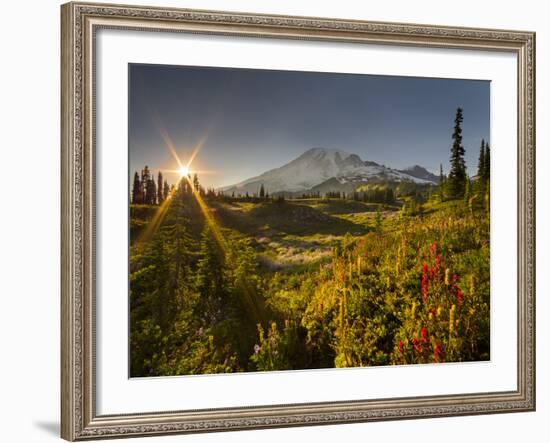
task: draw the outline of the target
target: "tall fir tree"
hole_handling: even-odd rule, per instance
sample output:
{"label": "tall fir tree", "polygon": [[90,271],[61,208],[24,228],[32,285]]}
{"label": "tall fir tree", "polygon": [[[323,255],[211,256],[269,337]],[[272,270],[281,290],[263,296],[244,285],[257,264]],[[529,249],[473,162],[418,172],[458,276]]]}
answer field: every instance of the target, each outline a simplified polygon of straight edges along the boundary
{"label": "tall fir tree", "polygon": [[478,162],[477,177],[478,181],[481,180],[483,181],[485,178],[485,140],[483,139],[482,138],[481,143],[479,157]]}
{"label": "tall fir tree", "polygon": [[265,191],[264,186],[265,185],[261,184],[259,194],[259,196],[262,200],[265,196]]}
{"label": "tall fir tree", "polygon": [[485,166],[484,170],[485,188],[485,194],[484,198],[485,208],[488,213],[490,210],[490,147],[488,143],[486,143],[485,150]]}
{"label": "tall fir tree", "polygon": [[225,302],[225,255],[220,246],[216,241],[213,232],[207,223],[202,231],[199,255],[196,272],[196,288],[200,295],[199,308],[201,312],[197,314],[206,320],[206,325],[210,326],[216,322]]}
{"label": "tall fir tree", "polygon": [[487,184],[489,183],[490,179],[490,147],[488,143],[486,143],[485,147],[485,151],[484,172],[484,178]]}
{"label": "tall fir tree", "polygon": [[484,139],[482,139],[481,142],[479,156],[478,160],[477,175],[476,180],[474,186],[475,191],[479,193],[484,193],[486,189],[487,182],[486,175],[486,144]]}
{"label": "tall fir tree", "polygon": [[465,153],[465,150],[462,144],[462,129],[461,125],[463,121],[463,112],[462,108],[457,108],[454,124],[454,128],[452,137],[453,143],[451,150],[450,164],[450,170],[447,182],[447,187],[448,193],[451,198],[460,198],[464,196],[466,180],[466,169],[464,157]]}
{"label": "tall fir tree", "polygon": [[158,203],[159,205],[163,203],[164,199],[163,178],[162,172],[159,170],[158,176],[157,179],[157,197]]}
{"label": "tall fir tree", "polygon": [[200,185],[197,173],[195,173],[193,177],[193,187],[196,193],[200,191]]}
{"label": "tall fir tree", "polygon": [[154,179],[152,177],[147,181],[146,194],[147,204],[154,205],[156,204],[157,193],[156,186]]}
{"label": "tall fir tree", "polygon": [[144,204],[148,204],[150,197],[147,193],[149,187],[150,177],[150,171],[147,165],[142,169],[141,174],[141,179],[142,199],[142,203]]}
{"label": "tall fir tree", "polygon": [[170,190],[169,186],[166,180],[164,180],[163,189],[163,200],[165,201],[168,197]]}
{"label": "tall fir tree", "polygon": [[138,204],[142,203],[142,188],[141,183],[138,172],[136,171],[134,175],[133,185],[132,192],[132,203],[134,204]]}

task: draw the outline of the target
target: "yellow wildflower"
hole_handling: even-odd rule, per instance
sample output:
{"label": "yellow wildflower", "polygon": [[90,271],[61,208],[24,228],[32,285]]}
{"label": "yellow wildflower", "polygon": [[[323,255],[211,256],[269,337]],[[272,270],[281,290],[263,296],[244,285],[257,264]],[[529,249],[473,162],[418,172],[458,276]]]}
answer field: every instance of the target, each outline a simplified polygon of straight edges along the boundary
{"label": "yellow wildflower", "polygon": [[455,324],[455,315],[456,305],[453,304],[450,310],[449,319],[449,333],[452,334],[454,330]]}
{"label": "yellow wildflower", "polygon": [[451,269],[447,268],[445,270],[445,279],[444,281],[446,286],[448,286],[450,283],[450,270]]}

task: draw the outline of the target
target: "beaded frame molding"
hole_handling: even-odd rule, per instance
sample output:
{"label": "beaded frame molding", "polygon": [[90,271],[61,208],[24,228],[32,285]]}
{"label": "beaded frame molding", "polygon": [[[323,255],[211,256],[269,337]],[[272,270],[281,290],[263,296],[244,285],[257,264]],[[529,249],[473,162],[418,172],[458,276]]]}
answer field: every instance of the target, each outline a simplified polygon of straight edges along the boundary
{"label": "beaded frame molding", "polygon": [[[256,14],[81,3],[77,2],[61,6],[61,77],[62,202],[61,393],[61,436],[70,441],[103,438],[267,428],[510,412],[535,410],[535,34],[531,32],[356,21],[335,19],[261,15]],[[97,415],[95,405],[95,176],[94,163],[95,141],[95,102],[94,51],[95,33],[100,28],[290,39],[469,49],[512,52],[517,55],[518,139],[518,246],[518,308],[517,387],[516,391],[354,401],[348,401],[182,411],[161,411],[142,414]]]}

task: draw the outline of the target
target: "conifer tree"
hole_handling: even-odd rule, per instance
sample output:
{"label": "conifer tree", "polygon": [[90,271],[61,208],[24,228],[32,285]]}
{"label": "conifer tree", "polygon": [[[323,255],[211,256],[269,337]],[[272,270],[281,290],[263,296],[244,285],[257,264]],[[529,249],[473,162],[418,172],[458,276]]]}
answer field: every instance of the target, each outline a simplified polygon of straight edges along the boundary
{"label": "conifer tree", "polygon": [[448,193],[451,198],[459,198],[463,197],[466,183],[466,169],[464,157],[465,153],[465,150],[462,144],[462,129],[461,125],[463,121],[463,112],[462,108],[457,108],[457,110],[454,122],[455,123],[452,137],[453,143],[451,150],[451,156],[450,161],[451,165],[447,183]]}
{"label": "conifer tree", "polygon": [[163,200],[166,200],[168,197],[170,190],[169,186],[166,180],[164,180],[163,189]]}
{"label": "conifer tree", "polygon": [[133,185],[132,192],[132,203],[134,204],[138,204],[142,203],[142,197],[141,199],[142,191],[141,183],[138,172],[136,171],[134,175]]}
{"label": "conifer tree", "polygon": [[158,176],[157,179],[157,197],[158,203],[159,205],[163,203],[164,199],[163,178],[162,172],[159,170]]}
{"label": "conifer tree", "polygon": [[265,191],[264,186],[265,185],[261,184],[259,193],[259,197],[262,199],[264,199],[265,195]]}
{"label": "conifer tree", "polygon": [[477,174],[477,178],[475,184],[475,188],[476,192],[484,193],[486,189],[488,181],[486,175],[486,164],[487,160],[486,155],[486,144],[483,138],[481,141],[479,157],[478,161]]}
{"label": "conifer tree", "polygon": [[141,189],[142,195],[141,199],[143,204],[148,204],[149,198],[147,194],[150,178],[150,171],[147,165],[142,169],[141,174]]}
{"label": "conifer tree", "polygon": [[484,199],[486,212],[490,212],[490,147],[488,143],[486,143],[485,150],[485,166],[484,170],[485,188],[485,194]]}
{"label": "conifer tree", "polygon": [[488,182],[489,184],[490,176],[490,147],[488,143],[487,142],[485,146],[485,150],[484,173],[484,178],[487,184]]}
{"label": "conifer tree", "polygon": [[485,141],[486,140],[482,139],[480,149],[479,157],[478,162],[477,177],[478,181],[481,180],[483,181],[485,178]]}
{"label": "conifer tree", "polygon": [[193,187],[196,193],[200,191],[200,185],[197,173],[195,173],[193,177]]}
{"label": "conifer tree", "polygon": [[201,313],[206,319],[208,325],[216,322],[218,313],[222,308],[225,296],[224,273],[224,266],[225,258],[223,252],[216,241],[210,227],[206,224],[201,236],[199,256],[196,273],[196,281],[197,289],[200,294],[200,301]]}
{"label": "conifer tree", "polygon": [[155,182],[153,178],[151,178],[147,181],[146,194],[147,204],[153,205],[156,204],[157,193],[156,186]]}

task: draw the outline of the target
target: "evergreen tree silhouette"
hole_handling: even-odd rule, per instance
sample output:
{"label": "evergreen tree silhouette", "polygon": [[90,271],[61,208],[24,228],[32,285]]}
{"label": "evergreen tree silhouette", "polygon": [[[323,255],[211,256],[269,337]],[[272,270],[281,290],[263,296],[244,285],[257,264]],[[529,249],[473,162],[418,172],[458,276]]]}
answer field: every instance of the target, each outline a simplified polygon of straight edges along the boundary
{"label": "evergreen tree silhouette", "polygon": [[457,108],[454,124],[455,123],[452,136],[453,142],[450,161],[451,165],[447,182],[449,196],[452,198],[460,198],[464,196],[466,180],[466,169],[464,157],[465,153],[465,150],[462,144],[462,129],[461,125],[463,121],[463,112],[462,108]]}

